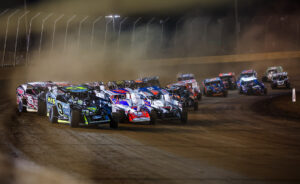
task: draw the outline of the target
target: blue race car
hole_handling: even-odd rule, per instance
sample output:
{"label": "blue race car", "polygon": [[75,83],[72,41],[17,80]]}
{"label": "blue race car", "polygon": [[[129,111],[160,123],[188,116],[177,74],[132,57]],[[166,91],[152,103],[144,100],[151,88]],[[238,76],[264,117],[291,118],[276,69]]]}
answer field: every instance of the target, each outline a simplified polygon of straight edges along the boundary
{"label": "blue race car", "polygon": [[267,89],[263,83],[259,81],[256,77],[249,77],[245,78],[242,78],[240,81],[239,93],[241,94],[254,95],[266,95],[267,93]]}
{"label": "blue race car", "polygon": [[240,81],[242,78],[253,77],[257,77],[257,72],[255,70],[251,69],[247,70],[244,70],[241,72],[239,77],[238,78],[237,83],[238,89],[240,86]]}
{"label": "blue race car", "polygon": [[71,127],[77,127],[81,125],[89,125],[102,124],[109,123],[111,128],[118,128],[119,117],[118,113],[113,113],[109,100],[97,97],[94,92],[83,86],[69,86],[65,87],[61,87],[53,88],[46,94],[47,106],[47,114],[49,117],[50,122],[55,123],[57,122],[70,124]]}
{"label": "blue race car", "polygon": [[203,90],[204,95],[208,97],[213,96],[221,96],[226,97],[228,96],[228,92],[224,85],[222,79],[218,77],[215,78],[207,79],[206,78],[203,82],[204,89]]}

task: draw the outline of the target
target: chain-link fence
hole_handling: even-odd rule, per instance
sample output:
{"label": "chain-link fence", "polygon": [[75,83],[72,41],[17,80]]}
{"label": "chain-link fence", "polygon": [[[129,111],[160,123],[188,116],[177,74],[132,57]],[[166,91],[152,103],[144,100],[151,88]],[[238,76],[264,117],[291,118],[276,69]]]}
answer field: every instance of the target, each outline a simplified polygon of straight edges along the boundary
{"label": "chain-link fence", "polygon": [[2,10],[0,14],[0,62],[2,67],[7,66],[12,66],[30,63],[32,57],[39,57],[46,53],[50,54],[54,52],[63,54],[71,50],[81,50],[93,52],[119,52],[125,50],[128,52],[142,52],[143,58],[182,57],[190,57],[214,55],[223,55],[239,53],[250,53],[295,50],[299,49],[299,17],[294,16],[240,17],[236,27],[236,22],[233,16],[221,17],[193,17],[189,16],[181,17],[124,17],[116,15],[93,17],[86,15],[69,15],[53,13],[35,12],[25,12],[22,10]]}

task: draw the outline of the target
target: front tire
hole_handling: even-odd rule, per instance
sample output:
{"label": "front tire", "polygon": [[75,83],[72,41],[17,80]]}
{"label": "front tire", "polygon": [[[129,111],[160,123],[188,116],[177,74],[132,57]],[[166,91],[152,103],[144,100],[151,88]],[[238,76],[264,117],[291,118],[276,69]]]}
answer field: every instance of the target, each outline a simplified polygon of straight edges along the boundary
{"label": "front tire", "polygon": [[118,113],[112,113],[111,118],[110,124],[110,128],[115,129],[119,128],[118,127],[118,125],[120,118],[120,114]]}
{"label": "front tire", "polygon": [[156,123],[157,118],[157,114],[153,109],[150,113],[150,123],[151,125],[155,125]]}
{"label": "front tire", "polygon": [[50,109],[49,115],[49,119],[51,123],[57,123],[58,119],[58,111],[56,107],[57,106],[52,106]]}
{"label": "front tire", "polygon": [[23,100],[19,102],[18,107],[18,112],[20,113],[28,111],[26,109],[26,108],[23,103]]}
{"label": "front tire", "polygon": [[73,109],[71,110],[70,121],[70,125],[73,129],[74,128],[78,127],[80,122],[82,118],[81,117],[81,113],[77,110]]}
{"label": "front tire", "polygon": [[182,123],[182,124],[186,124],[188,119],[188,113],[186,109],[183,109],[181,113],[180,119]]}

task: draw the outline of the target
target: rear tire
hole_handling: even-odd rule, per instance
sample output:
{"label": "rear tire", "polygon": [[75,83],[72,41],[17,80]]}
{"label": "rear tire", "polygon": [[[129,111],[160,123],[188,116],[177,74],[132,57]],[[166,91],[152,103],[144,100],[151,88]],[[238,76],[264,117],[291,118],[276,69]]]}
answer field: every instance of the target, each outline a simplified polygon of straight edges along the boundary
{"label": "rear tire", "polygon": [[263,82],[267,82],[268,78],[265,76],[263,76],[262,79]]}
{"label": "rear tire", "polygon": [[118,113],[112,113],[111,118],[110,124],[110,128],[115,129],[119,128],[118,127],[118,125],[120,118],[120,114]]}
{"label": "rear tire", "polygon": [[188,111],[185,109],[183,109],[181,113],[180,119],[182,124],[186,124],[188,119]]}
{"label": "rear tire", "polygon": [[51,123],[57,123],[58,119],[58,113],[57,109],[55,105],[53,105],[50,109],[49,115],[49,119]]}
{"label": "rear tire", "polygon": [[198,101],[201,101],[202,99],[202,94],[200,92],[197,96]]}
{"label": "rear tire", "polygon": [[155,125],[156,123],[157,118],[157,114],[156,111],[152,110],[150,113],[150,123],[151,125]]}
{"label": "rear tire", "polygon": [[80,122],[82,118],[81,117],[81,113],[77,110],[73,109],[71,110],[70,121],[70,125],[73,129],[74,128],[78,127]]}
{"label": "rear tire", "polygon": [[46,116],[47,109],[46,111],[47,108],[46,107],[46,102],[43,100],[39,98],[38,101],[38,115],[42,116]]}

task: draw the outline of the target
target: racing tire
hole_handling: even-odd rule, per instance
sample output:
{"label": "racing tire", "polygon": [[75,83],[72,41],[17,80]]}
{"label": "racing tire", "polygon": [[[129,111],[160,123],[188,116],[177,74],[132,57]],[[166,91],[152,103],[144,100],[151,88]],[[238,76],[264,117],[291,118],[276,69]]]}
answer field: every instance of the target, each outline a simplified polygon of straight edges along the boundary
{"label": "racing tire", "polygon": [[38,101],[38,115],[42,116],[46,116],[47,112],[46,102],[43,100],[39,98]]}
{"label": "racing tire", "polygon": [[286,87],[287,89],[291,89],[291,87],[290,83],[286,83]]}
{"label": "racing tire", "polygon": [[27,110],[25,106],[24,107],[24,103],[23,100],[19,102],[18,107],[18,112],[20,113],[28,111]]}
{"label": "racing tire", "polygon": [[70,121],[70,125],[73,129],[74,128],[78,127],[80,122],[82,118],[81,117],[81,113],[77,110],[73,109],[71,110]]}
{"label": "racing tire", "polygon": [[180,114],[180,120],[182,124],[186,124],[188,120],[188,111],[185,109],[184,108]]}
{"label": "racing tire", "polygon": [[49,121],[52,123],[57,123],[58,121],[58,111],[56,106],[52,106],[50,109],[49,116]]}
{"label": "racing tire", "polygon": [[252,95],[253,93],[253,92],[252,88],[251,88],[247,90],[247,95]]}
{"label": "racing tire", "polygon": [[194,111],[198,111],[198,101],[195,101],[193,105],[194,105]]}
{"label": "racing tire", "polygon": [[156,111],[152,110],[150,113],[150,123],[151,125],[155,125],[156,123],[157,118],[157,114]]}
{"label": "racing tire", "polygon": [[120,113],[114,112],[113,114],[112,112],[111,119],[111,120],[109,124],[110,126],[110,128],[115,129],[119,128],[118,127],[119,122],[120,118]]}

